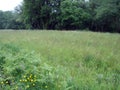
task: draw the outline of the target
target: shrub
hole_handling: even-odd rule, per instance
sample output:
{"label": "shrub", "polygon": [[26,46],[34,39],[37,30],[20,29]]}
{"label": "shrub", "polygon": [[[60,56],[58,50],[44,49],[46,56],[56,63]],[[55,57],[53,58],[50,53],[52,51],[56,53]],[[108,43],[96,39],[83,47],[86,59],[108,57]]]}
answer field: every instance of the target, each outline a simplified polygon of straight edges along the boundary
{"label": "shrub", "polygon": [[35,52],[28,52],[23,49],[17,47],[11,44],[0,45],[0,88],[3,90],[65,90],[71,88],[72,88],[72,84],[69,83],[73,83],[72,80],[71,78],[70,80],[70,75],[65,71],[64,70],[61,66],[56,67],[56,68],[51,66],[44,62],[42,62],[41,58],[40,60],[40,56],[36,55]]}

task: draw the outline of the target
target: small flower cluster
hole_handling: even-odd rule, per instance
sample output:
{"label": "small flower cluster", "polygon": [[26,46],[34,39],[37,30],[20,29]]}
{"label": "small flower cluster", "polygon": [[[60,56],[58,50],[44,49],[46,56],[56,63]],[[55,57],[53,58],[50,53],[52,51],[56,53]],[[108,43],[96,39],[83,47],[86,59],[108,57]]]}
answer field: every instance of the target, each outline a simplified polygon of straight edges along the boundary
{"label": "small flower cluster", "polygon": [[4,81],[1,81],[0,84],[3,85],[9,85],[10,84],[8,80]]}
{"label": "small flower cluster", "polygon": [[26,86],[26,88],[28,88],[32,86],[35,86],[35,84],[37,80],[36,79],[36,75],[30,74],[31,75],[27,75],[23,76],[23,79],[20,79],[20,82],[25,84]]}

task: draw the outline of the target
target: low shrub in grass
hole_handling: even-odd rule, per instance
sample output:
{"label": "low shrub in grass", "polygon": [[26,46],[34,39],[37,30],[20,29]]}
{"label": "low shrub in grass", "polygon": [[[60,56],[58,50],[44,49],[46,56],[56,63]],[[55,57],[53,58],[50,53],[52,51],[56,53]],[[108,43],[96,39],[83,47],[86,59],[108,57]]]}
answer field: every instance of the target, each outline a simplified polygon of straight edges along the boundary
{"label": "low shrub in grass", "polygon": [[42,61],[39,56],[36,55],[35,52],[28,52],[23,49],[20,48],[11,44],[1,44],[0,47],[0,90],[65,90],[69,89],[69,90],[73,88],[72,84],[70,83],[73,83],[71,78],[69,74],[61,67],[60,66],[56,67],[56,68],[49,65]]}

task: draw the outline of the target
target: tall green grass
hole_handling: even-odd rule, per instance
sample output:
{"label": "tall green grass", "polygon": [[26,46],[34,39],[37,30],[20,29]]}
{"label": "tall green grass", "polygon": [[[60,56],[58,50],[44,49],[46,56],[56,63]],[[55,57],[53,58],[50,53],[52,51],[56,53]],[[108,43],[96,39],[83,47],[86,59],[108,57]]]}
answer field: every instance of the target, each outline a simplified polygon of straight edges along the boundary
{"label": "tall green grass", "polygon": [[[27,51],[16,46],[12,44],[0,44],[0,90],[66,90],[69,88],[76,88],[72,85],[74,84],[70,78],[71,78],[70,74],[66,71],[65,71],[63,67],[58,66],[56,67],[52,67],[52,66],[47,64],[47,63],[42,61],[39,56],[34,53],[36,52],[27,52]],[[66,74],[63,73],[66,72]],[[71,84],[68,83],[72,82],[71,83]]]}
{"label": "tall green grass", "polygon": [[[70,32],[64,31],[0,31],[0,42],[4,44],[11,44],[26,50],[28,53],[32,51],[34,51],[37,56],[37,58],[41,58],[42,62],[46,63],[52,67],[56,68],[57,72],[57,75],[63,76],[63,77],[68,80],[60,80],[59,83],[63,83],[59,86],[63,87],[61,89],[57,88],[47,88],[47,90],[98,90],[119,90],[120,88],[120,39],[120,35],[118,34],[102,33],[84,32],[68,31]],[[58,84],[55,81],[54,84]],[[53,76],[56,75],[55,73]],[[29,60],[29,59],[30,58],[26,59]]]}

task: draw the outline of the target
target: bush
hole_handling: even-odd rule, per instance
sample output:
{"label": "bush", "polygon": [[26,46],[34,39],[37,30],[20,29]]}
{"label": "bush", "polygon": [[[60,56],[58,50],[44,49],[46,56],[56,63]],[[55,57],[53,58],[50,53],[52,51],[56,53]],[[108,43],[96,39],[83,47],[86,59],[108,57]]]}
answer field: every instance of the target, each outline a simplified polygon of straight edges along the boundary
{"label": "bush", "polygon": [[0,48],[0,90],[2,89],[3,90],[65,90],[73,88],[72,84],[70,83],[74,83],[72,81],[72,79],[70,79],[70,75],[65,71],[64,70],[63,68],[59,66],[55,68],[42,61],[35,53],[36,52],[28,52],[23,49],[19,48],[18,47],[11,44],[7,44],[3,45],[1,43]]}

